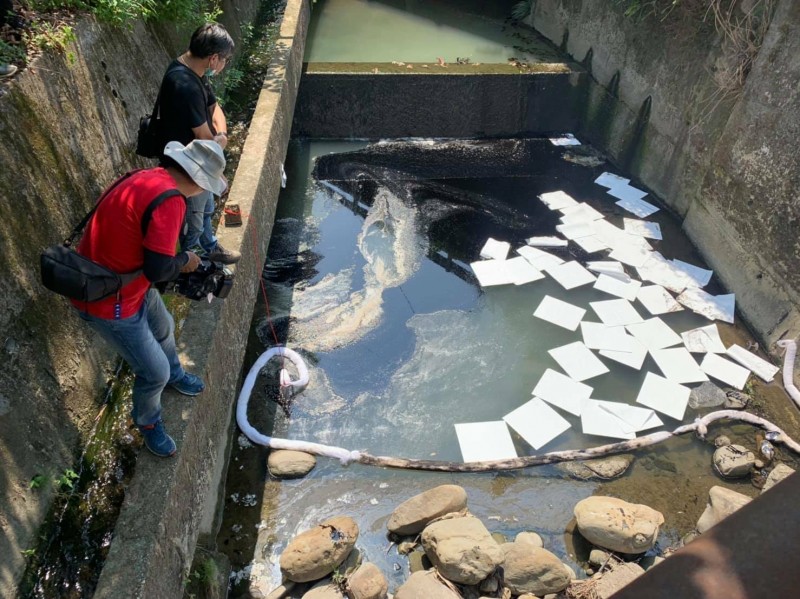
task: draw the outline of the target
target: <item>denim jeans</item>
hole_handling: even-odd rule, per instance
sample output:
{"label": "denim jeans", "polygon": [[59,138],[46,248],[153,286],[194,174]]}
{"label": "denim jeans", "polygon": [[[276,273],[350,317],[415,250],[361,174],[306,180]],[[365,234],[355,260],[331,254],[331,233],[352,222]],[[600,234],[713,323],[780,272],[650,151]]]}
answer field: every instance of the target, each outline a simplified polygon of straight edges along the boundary
{"label": "denim jeans", "polygon": [[167,310],[159,293],[150,288],[139,311],[131,317],[118,320],[98,318],[81,312],[80,317],[120,354],[135,374],[132,417],[136,425],[143,426],[159,421],[161,410],[161,394],[166,385],[181,379],[185,372],[179,361],[174,336],[174,320]]}
{"label": "denim jeans", "polygon": [[183,251],[199,246],[207,252],[212,252],[217,247],[217,239],[214,234],[211,219],[214,213],[215,207],[214,195],[209,191],[204,191],[187,199],[186,226],[186,233],[181,236],[180,244]]}

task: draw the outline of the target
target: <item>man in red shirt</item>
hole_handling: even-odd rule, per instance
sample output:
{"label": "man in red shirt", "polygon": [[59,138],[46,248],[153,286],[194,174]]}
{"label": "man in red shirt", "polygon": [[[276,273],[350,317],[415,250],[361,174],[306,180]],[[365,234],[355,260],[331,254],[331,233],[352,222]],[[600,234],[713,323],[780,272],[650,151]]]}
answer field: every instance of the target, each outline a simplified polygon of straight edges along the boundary
{"label": "man in red shirt", "polygon": [[[168,385],[186,395],[195,396],[204,390],[204,384],[200,377],[186,372],[179,362],[174,339],[174,322],[158,292],[151,287],[151,283],[174,280],[182,272],[193,272],[201,261],[195,253],[185,251],[176,255],[175,250],[186,212],[186,198],[205,190],[219,195],[227,187],[223,175],[225,160],[221,147],[215,141],[195,140],[185,146],[178,141],[167,144],[161,166],[136,172],[112,187],[101,200],[88,224],[77,250],[80,254],[118,273],[126,273],[143,270],[140,276],[122,288],[119,294],[96,302],[72,301],[82,317],[96,332],[119,352],[135,374],[132,417],[143,436],[145,445],[155,456],[168,457],[175,453],[176,445],[164,429],[161,417],[161,392]],[[170,190],[176,193],[153,208],[153,199]]]}

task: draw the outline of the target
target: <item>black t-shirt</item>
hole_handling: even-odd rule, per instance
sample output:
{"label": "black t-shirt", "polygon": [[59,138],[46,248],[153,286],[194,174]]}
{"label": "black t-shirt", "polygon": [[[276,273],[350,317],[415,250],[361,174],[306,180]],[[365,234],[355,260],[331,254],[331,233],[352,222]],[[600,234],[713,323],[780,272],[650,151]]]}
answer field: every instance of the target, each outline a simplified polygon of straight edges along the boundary
{"label": "black t-shirt", "polygon": [[192,70],[175,59],[169,66],[163,78],[160,90],[159,129],[165,146],[169,141],[178,141],[185,145],[195,138],[193,128],[201,126],[204,122],[208,124],[213,134],[216,134],[212,122],[212,108],[216,103],[216,98],[206,77],[200,77]]}

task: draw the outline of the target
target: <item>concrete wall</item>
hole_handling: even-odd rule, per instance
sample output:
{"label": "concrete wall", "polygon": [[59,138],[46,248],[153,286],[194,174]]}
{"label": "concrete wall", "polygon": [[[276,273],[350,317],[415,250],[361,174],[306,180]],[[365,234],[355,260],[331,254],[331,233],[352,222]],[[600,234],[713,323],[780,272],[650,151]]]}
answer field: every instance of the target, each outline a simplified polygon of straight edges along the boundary
{"label": "concrete wall", "polygon": [[[76,451],[92,426],[108,376],[106,367],[114,357],[80,322],[66,300],[44,290],[39,283],[39,254],[42,248],[63,239],[91,205],[101,189],[117,175],[142,164],[131,151],[139,116],[149,113],[165,66],[187,46],[190,28],[133,23],[131,29],[111,29],[86,18],[76,24],[77,41],[69,47],[75,62],[68,62],[64,56],[46,54],[10,83],[0,84],[0,247],[0,296],[3,302],[0,318],[2,368],[0,376],[0,597],[12,596],[26,559],[19,551],[36,546],[36,535],[52,498],[53,488],[48,482],[33,490],[29,483],[36,474],[50,478],[73,464]],[[256,15],[257,0],[228,0],[223,20],[234,35]]]}
{"label": "concrete wall", "polygon": [[769,31],[739,96],[721,97],[714,79],[730,58],[728,46],[711,25],[700,26],[671,18],[638,20],[623,16],[624,4],[589,0],[537,0],[529,22],[554,43],[561,46],[592,73],[593,84],[586,86],[579,133],[607,152],[619,163],[656,192],[684,221],[684,227],[726,286],[737,294],[738,308],[760,338],[769,344],[783,335],[796,338],[800,332],[800,243],[796,232],[800,216],[800,179],[796,142],[800,118],[800,95],[796,84],[800,70],[800,4],[792,0],[777,0]]}

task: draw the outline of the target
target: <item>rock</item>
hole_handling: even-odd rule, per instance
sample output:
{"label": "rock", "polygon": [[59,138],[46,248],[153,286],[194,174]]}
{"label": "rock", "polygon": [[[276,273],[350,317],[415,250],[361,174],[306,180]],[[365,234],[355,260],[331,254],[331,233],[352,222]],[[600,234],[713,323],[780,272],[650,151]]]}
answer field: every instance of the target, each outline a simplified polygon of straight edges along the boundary
{"label": "rock", "polygon": [[593,549],[589,555],[589,563],[596,566],[600,567],[606,564],[610,557],[608,553],[602,550],[598,549]]}
{"label": "rock", "polygon": [[731,439],[725,435],[720,435],[715,438],[714,442],[715,446],[719,448],[724,446],[731,445]]}
{"label": "rock", "polygon": [[270,452],[267,463],[269,472],[273,477],[282,479],[303,477],[311,471],[316,465],[316,460],[314,456],[304,452],[289,450],[274,450]]}
{"label": "rock", "polygon": [[595,496],[582,500],[575,506],[574,511],[579,532],[590,542],[600,547],[623,553],[641,553],[653,547],[657,539],[660,525],[664,523],[663,514],[645,505],[629,503],[613,497]]}
{"label": "rock", "polygon": [[436,487],[413,497],[399,505],[391,515],[387,525],[389,532],[401,535],[415,535],[422,531],[429,522],[448,513],[461,511],[466,508],[467,502],[466,492],[461,486],[447,484]]}
{"label": "rock", "polygon": [[503,553],[480,520],[471,516],[467,516],[435,522],[427,526],[422,533],[422,543],[427,555],[442,575],[449,580],[462,584],[472,585],[477,584],[495,570],[503,561]]}
{"label": "rock", "polygon": [[595,587],[595,591],[597,599],[607,599],[644,573],[643,569],[635,563],[627,563],[623,562],[616,566],[611,570],[602,574],[597,580]]}
{"label": "rock", "polygon": [[412,573],[429,569],[432,565],[426,554],[421,551],[413,551],[408,556],[410,573]]}
{"label": "rock", "polygon": [[519,594],[518,599],[539,599],[539,598],[532,594],[526,593],[524,594],[520,595]]}
{"label": "rock", "polygon": [[691,531],[682,537],[681,542],[683,546],[687,545],[698,538],[700,536],[697,530]]}
{"label": "rock", "polygon": [[707,381],[702,384],[691,391],[688,403],[689,407],[694,409],[716,407],[724,404],[726,400],[726,394],[720,387],[709,381]]}
{"label": "rock", "polygon": [[413,551],[417,547],[418,543],[412,540],[406,540],[398,543],[398,553],[402,555],[407,555]]}
{"label": "rock", "polygon": [[666,560],[661,556],[647,556],[638,561],[638,565],[646,571]]}
{"label": "rock", "polygon": [[382,572],[375,564],[367,562],[361,565],[348,579],[349,595],[351,599],[386,599],[388,592],[388,581]]}
{"label": "rock", "polygon": [[347,599],[346,595],[343,594],[339,586],[328,580],[321,581],[315,585],[308,591],[302,595],[302,599]]}
{"label": "rock", "polygon": [[719,522],[751,501],[750,497],[720,486],[714,486],[709,491],[709,503],[697,524],[697,530],[701,533],[706,531]]}
{"label": "rock", "polygon": [[572,567],[567,564],[562,563],[562,564],[570,578],[570,582],[571,580],[575,580],[577,579],[577,575],[575,571]]}
{"label": "rock", "polygon": [[628,454],[621,454],[598,459],[586,460],[579,462],[566,462],[558,465],[558,468],[576,478],[583,480],[595,478],[606,480],[615,478],[621,476],[628,469],[635,456]]}
{"label": "rock", "polygon": [[482,593],[487,593],[493,596],[501,586],[496,576],[491,576],[481,582],[479,589]]}
{"label": "rock", "polygon": [[503,545],[504,557],[503,567],[505,585],[516,595],[524,593],[531,593],[539,596],[550,593],[558,593],[567,587],[572,577],[558,557],[545,549],[515,542]]}
{"label": "rock", "polygon": [[394,599],[461,599],[459,594],[441,582],[434,571],[414,572],[405,583],[398,588],[394,595]]}
{"label": "rock", "polygon": [[751,399],[749,395],[740,391],[732,390],[726,392],[726,400],[724,405],[725,409],[742,409],[746,408]]}
{"label": "rock", "polygon": [[782,463],[776,465],[769,474],[762,490],[762,493],[766,492],[776,484],[783,480],[796,471],[790,467]]}
{"label": "rock", "polygon": [[507,539],[504,534],[497,532],[493,532],[492,531],[491,536],[495,541],[498,545],[502,545],[507,542]]}
{"label": "rock", "polygon": [[[294,589],[295,583],[290,581],[286,581],[271,591],[266,597],[266,599],[282,599],[287,596],[290,591]],[[251,594],[252,594],[254,589],[251,589]]]}
{"label": "rock", "polygon": [[543,547],[543,541],[540,535],[534,532],[523,531],[517,534],[514,541],[516,543],[526,544],[530,545],[534,547]]}
{"label": "rock", "polygon": [[728,445],[719,448],[714,452],[713,459],[713,463],[715,468],[720,475],[727,478],[742,478],[748,476],[755,463],[755,456],[753,452],[740,445]]}
{"label": "rock", "polygon": [[339,516],[330,519],[315,527],[298,535],[290,541],[280,558],[280,567],[284,578],[296,582],[307,582],[320,579],[329,574],[346,559],[352,550],[358,537],[358,527],[354,520],[345,516]]}

